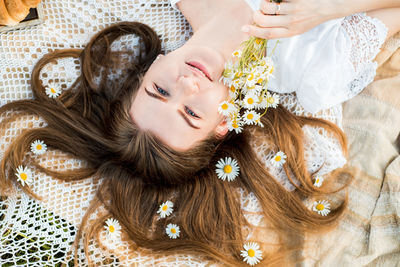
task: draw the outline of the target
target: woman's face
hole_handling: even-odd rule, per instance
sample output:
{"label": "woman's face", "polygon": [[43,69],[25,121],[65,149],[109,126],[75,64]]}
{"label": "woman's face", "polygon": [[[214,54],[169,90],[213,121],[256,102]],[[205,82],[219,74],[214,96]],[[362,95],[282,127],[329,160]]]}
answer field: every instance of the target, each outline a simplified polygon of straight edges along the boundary
{"label": "woman's face", "polygon": [[169,147],[178,151],[183,151],[192,147],[198,142],[204,140],[211,135],[224,136],[227,132],[227,126],[223,117],[218,112],[218,107],[220,103],[228,98],[228,90],[219,80],[223,70],[224,62],[223,57],[209,47],[185,45],[184,46],[164,56],[159,57],[151,66],[145,75],[142,83],[134,99],[129,113],[133,120],[141,129],[150,131]]}

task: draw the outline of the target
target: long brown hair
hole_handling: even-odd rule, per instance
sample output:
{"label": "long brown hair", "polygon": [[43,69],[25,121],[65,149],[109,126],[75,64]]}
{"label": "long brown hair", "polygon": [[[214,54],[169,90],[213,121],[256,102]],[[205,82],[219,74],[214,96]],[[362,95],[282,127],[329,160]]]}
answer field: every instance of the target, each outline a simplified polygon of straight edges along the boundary
{"label": "long brown hair", "polygon": [[[302,126],[307,125],[321,127],[337,137],[346,153],[346,139],[341,130],[332,123],[320,119],[297,116],[282,107],[268,110],[268,114],[261,119],[265,128],[256,130],[250,127],[240,134],[230,133],[223,139],[209,138],[188,151],[177,152],[167,147],[150,133],[142,130],[131,121],[128,111],[144,74],[161,50],[161,43],[157,35],[149,26],[136,22],[124,22],[109,27],[96,34],[83,50],[69,49],[54,52],[44,56],[33,69],[31,83],[34,99],[17,101],[7,104],[0,108],[0,113],[16,110],[40,116],[47,122],[47,126],[24,131],[7,150],[1,163],[0,188],[11,188],[15,170],[22,162],[32,142],[38,139],[43,140],[48,146],[62,151],[87,162],[87,168],[62,172],[45,169],[37,163],[33,163],[38,169],[58,179],[67,181],[101,177],[101,185],[93,202],[86,214],[76,237],[76,247],[83,235],[86,254],[89,261],[88,242],[98,235],[106,218],[113,217],[121,223],[123,231],[132,243],[133,248],[138,247],[148,248],[160,252],[185,252],[199,254],[227,265],[237,266],[244,264],[240,255],[245,240],[243,230],[247,223],[240,205],[238,189],[242,188],[247,192],[253,192],[261,204],[265,220],[282,235],[282,248],[288,251],[293,247],[285,236],[295,235],[332,225],[344,210],[345,201],[324,218],[313,212],[302,203],[305,198],[328,193],[328,189],[319,189],[313,186],[312,175],[307,171],[304,154]],[[40,70],[47,64],[62,57],[79,57],[81,64],[81,75],[68,90],[64,90],[56,100],[47,97],[39,77]],[[270,175],[257,158],[249,143],[255,131],[269,139],[276,148],[287,153],[287,163],[284,168],[288,178],[298,180],[295,191],[289,192]],[[223,181],[217,178],[214,167],[219,159],[227,156],[235,157],[240,167],[240,175],[232,182]],[[139,47],[134,52],[112,52],[111,45],[116,39],[131,33],[139,37]],[[160,204],[168,200],[174,201],[174,215],[158,220],[157,210]],[[110,79],[110,73],[120,67],[123,55],[134,54],[134,60],[124,64],[124,77],[116,81]],[[167,223],[175,223],[181,227],[181,236],[173,241],[164,233]],[[88,227],[90,214],[100,206],[105,206],[107,213]],[[273,257],[266,251],[263,264],[273,263]],[[39,199],[28,187],[22,187],[25,192]],[[332,180],[339,175],[331,175]]]}

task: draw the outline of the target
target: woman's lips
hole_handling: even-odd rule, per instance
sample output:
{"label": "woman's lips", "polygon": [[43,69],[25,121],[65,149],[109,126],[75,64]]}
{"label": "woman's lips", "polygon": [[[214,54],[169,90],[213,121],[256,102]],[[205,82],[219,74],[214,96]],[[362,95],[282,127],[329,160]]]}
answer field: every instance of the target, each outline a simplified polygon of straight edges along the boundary
{"label": "woman's lips", "polygon": [[189,66],[194,68],[198,70],[207,78],[211,81],[214,81],[211,78],[210,74],[206,68],[205,66],[198,62],[192,61],[191,62],[187,62],[185,63],[189,65]]}

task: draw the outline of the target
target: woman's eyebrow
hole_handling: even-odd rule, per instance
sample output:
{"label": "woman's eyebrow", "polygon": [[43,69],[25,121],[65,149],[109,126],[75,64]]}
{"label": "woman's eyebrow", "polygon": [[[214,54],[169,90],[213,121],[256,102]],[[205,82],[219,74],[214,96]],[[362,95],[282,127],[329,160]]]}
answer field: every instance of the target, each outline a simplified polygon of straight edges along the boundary
{"label": "woman's eyebrow", "polygon": [[[200,128],[192,124],[190,120],[186,117],[182,111],[178,110],[177,111],[189,126],[195,129],[200,129]],[[161,101],[166,102],[168,100],[158,95],[148,91],[145,87],[144,89],[145,91],[149,96]]]}
{"label": "woman's eyebrow", "polygon": [[190,120],[186,117],[182,111],[178,109],[179,110],[177,110],[179,114],[180,114],[190,127],[194,128],[195,129],[200,129],[200,128],[192,124]]}
{"label": "woman's eyebrow", "polygon": [[161,96],[148,91],[146,88],[144,88],[145,92],[151,97],[155,98],[163,102],[167,102],[167,99],[162,97]]}

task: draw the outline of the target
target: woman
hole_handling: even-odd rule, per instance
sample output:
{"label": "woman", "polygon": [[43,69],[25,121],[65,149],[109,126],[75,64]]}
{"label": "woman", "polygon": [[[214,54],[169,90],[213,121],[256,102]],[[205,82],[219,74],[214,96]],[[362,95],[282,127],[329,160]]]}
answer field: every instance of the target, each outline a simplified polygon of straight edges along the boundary
{"label": "woman", "polygon": [[[189,149],[170,139],[163,139],[163,133],[153,133],[140,123],[141,115],[132,110],[141,91],[143,97],[152,97],[145,91],[145,85],[150,83],[150,65],[155,76],[156,64],[162,64],[162,58],[151,64],[161,50],[157,35],[144,25],[136,23],[124,23],[106,29],[93,38],[84,51],[63,51],[44,57],[37,65],[32,75],[32,89],[36,99],[10,103],[1,108],[1,112],[11,109],[17,109],[40,115],[49,123],[46,127],[25,132],[9,148],[2,162],[2,188],[10,187],[16,170],[34,140],[41,139],[50,147],[64,151],[88,162],[88,168],[64,173],[51,172],[34,163],[37,169],[64,180],[83,179],[92,175],[103,178],[101,187],[88,215],[101,204],[105,205],[109,213],[99,219],[85,234],[86,241],[99,232],[106,218],[112,216],[122,224],[124,231],[137,246],[165,252],[182,252],[199,253],[226,264],[239,265],[242,260],[240,254],[245,238],[242,228],[247,224],[240,207],[237,189],[241,187],[257,196],[263,209],[266,220],[282,234],[282,246],[286,251],[297,247],[283,237],[290,234],[294,236],[303,231],[318,229],[323,225],[328,225],[337,219],[343,206],[325,218],[308,210],[301,202],[304,197],[322,193],[329,190],[319,190],[313,186],[311,174],[306,170],[303,152],[303,139],[301,127],[307,124],[321,126],[336,135],[344,146],[344,137],[337,127],[321,120],[295,116],[281,107],[276,113],[273,109],[263,120],[265,126],[263,133],[274,142],[276,147],[287,152],[287,165],[283,166],[287,173],[292,172],[299,182],[298,189],[290,194],[271,176],[255,158],[250,145],[250,130],[238,135],[231,133],[222,138],[226,131],[216,131],[212,136],[206,131],[194,141],[184,140]],[[41,68],[55,57],[82,57],[82,75],[72,88],[55,100],[49,99],[38,77]],[[108,74],[118,66],[119,54],[113,54],[108,47],[114,40],[124,34],[134,34],[141,38],[141,48],[134,61],[127,65],[128,73],[122,81],[110,81]],[[221,157],[234,156],[240,167],[240,174],[233,183],[219,180],[215,172],[215,165]],[[180,65],[184,74],[179,82],[187,89],[200,90],[196,86],[205,82],[204,76],[193,69],[193,61]],[[160,218],[157,212],[159,205],[167,200],[172,200],[175,205],[173,215],[166,218]],[[179,224],[182,234],[174,241],[165,234],[165,226],[169,223]],[[184,105],[180,111],[190,115],[194,111]],[[215,130],[224,124],[221,117],[215,123]],[[274,259],[264,252],[265,264]],[[153,101],[159,101],[164,91],[154,88],[161,95]],[[217,91],[222,97],[225,92],[220,87]],[[153,112],[156,106],[148,106],[149,112]],[[177,118],[189,124],[179,113]],[[82,229],[89,220],[86,216]],[[29,192],[29,187],[23,186],[24,191]],[[211,83],[216,81],[208,74]],[[236,10],[243,9],[242,3]],[[145,72],[148,77],[141,77]]]}

